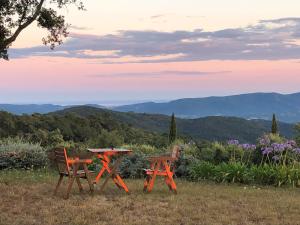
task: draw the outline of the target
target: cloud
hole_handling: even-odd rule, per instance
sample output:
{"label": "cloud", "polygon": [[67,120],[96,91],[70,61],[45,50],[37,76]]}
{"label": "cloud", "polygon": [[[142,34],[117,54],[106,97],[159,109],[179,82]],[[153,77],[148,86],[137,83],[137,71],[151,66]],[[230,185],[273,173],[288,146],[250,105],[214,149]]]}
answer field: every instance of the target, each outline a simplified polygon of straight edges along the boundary
{"label": "cloud", "polygon": [[84,30],[89,30],[92,28],[82,26],[70,25],[70,28],[73,30],[81,30],[79,31]]}
{"label": "cloud", "polygon": [[96,59],[101,63],[147,63],[166,62],[189,61],[214,60],[267,60],[300,59],[300,18],[281,18],[273,20],[261,20],[257,24],[250,26],[238,28],[230,28],[209,32],[199,29],[192,31],[183,31],[165,32],[149,30],[140,31],[132,30],[128,30],[120,31],[116,34],[111,34],[102,36],[71,33],[70,38],[62,45],[51,51],[46,47],[39,46],[30,48],[12,49],[10,53],[12,58],[36,56],[54,56],[92,59]]}
{"label": "cloud", "polygon": [[156,14],[158,15],[154,15],[149,18],[152,19],[156,19],[161,18],[167,15],[165,14]]}
{"label": "cloud", "polygon": [[231,73],[231,71],[183,71],[172,70],[168,71],[163,71],[149,72],[145,72],[119,73],[103,74],[99,74],[87,75],[87,77],[94,78],[133,78],[137,77],[154,78],[160,78],[163,76],[180,76],[178,77],[187,76],[191,76],[195,77],[199,76],[212,75],[222,74]]}

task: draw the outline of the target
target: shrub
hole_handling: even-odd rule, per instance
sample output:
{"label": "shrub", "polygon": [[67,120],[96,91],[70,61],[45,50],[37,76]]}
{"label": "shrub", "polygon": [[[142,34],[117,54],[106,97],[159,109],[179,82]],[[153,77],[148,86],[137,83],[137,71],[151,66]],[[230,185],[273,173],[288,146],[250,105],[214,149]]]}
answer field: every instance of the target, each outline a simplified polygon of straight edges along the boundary
{"label": "shrub", "polygon": [[204,180],[215,180],[216,174],[215,165],[209,162],[208,162],[202,161],[204,162],[198,162],[192,165],[191,166],[189,171],[190,173],[190,179],[195,181]]}
{"label": "shrub", "polygon": [[142,153],[146,155],[152,155],[159,154],[166,151],[165,149],[161,148],[160,149],[150,145],[142,144],[131,144],[127,145],[123,145],[122,148],[129,149],[130,149],[135,153]]}
{"label": "shrub", "polygon": [[0,169],[5,169],[20,168],[24,169],[41,168],[47,166],[47,157],[45,149],[38,144],[33,144],[28,142],[21,138],[9,138],[0,141]]}
{"label": "shrub", "polygon": [[286,185],[299,186],[300,176],[300,167],[292,167],[278,166],[266,164],[259,166],[254,165],[248,166],[244,164],[240,163],[223,163],[218,165],[208,162],[197,162],[190,167],[190,171],[189,178],[195,181],[202,180],[209,180],[214,181],[219,183],[223,182],[232,183],[251,184],[268,185],[279,186]]}
{"label": "shrub", "polygon": [[119,168],[120,172],[120,175],[125,178],[142,178],[144,175],[144,171],[142,170],[149,167],[148,164],[149,164],[146,157],[143,153],[137,153],[139,152],[132,154],[125,157],[121,164]]}

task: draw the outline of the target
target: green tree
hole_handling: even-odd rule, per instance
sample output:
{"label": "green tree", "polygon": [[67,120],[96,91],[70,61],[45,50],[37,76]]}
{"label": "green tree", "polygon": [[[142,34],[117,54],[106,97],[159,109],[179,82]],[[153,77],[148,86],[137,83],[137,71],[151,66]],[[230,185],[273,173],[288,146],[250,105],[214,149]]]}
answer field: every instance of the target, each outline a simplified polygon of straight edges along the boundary
{"label": "green tree", "polygon": [[272,123],[271,133],[274,134],[278,134],[279,133],[278,128],[278,126],[275,114],[273,114]]}
{"label": "green tree", "polygon": [[169,136],[169,142],[170,144],[174,142],[176,140],[177,136],[177,130],[175,116],[173,112],[171,119],[170,127]]}
{"label": "green tree", "polygon": [[51,49],[58,45],[62,43],[62,39],[68,35],[67,29],[68,25],[65,21],[64,16],[58,15],[56,10],[52,8],[58,8],[66,7],[69,5],[75,4],[79,10],[84,9],[81,0],[53,0],[49,1],[43,0],[0,0],[0,59],[2,58],[8,60],[8,50],[10,46],[17,38],[22,31],[34,22],[37,22],[37,26],[48,30],[49,34],[45,37],[42,40],[45,45],[49,44]]}

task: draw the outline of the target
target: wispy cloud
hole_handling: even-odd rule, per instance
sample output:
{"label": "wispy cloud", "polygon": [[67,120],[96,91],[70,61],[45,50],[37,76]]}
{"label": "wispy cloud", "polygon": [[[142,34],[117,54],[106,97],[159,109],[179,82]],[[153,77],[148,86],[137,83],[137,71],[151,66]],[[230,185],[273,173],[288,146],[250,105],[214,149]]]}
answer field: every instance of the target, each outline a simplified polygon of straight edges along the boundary
{"label": "wispy cloud", "polygon": [[70,25],[70,28],[73,30],[89,30],[92,28],[82,26]]}
{"label": "wispy cloud", "polygon": [[154,15],[150,17],[152,19],[156,19],[161,18],[166,16],[166,14],[156,14],[158,15]]}
{"label": "wispy cloud", "polygon": [[[36,47],[19,49],[11,49],[11,57],[49,56],[72,57],[77,58],[98,59],[100,63],[145,63],[187,61],[216,60],[267,60],[296,59],[300,59],[300,18],[281,18],[273,20],[261,20],[255,25],[239,28],[232,28],[208,32],[200,29],[192,31],[184,31],[164,32],[148,30],[144,31],[126,30],[115,34],[99,36],[93,35],[71,34],[71,38],[65,43],[54,51],[50,51],[48,48],[40,46]],[[98,55],[97,52],[103,52]]]}
{"label": "wispy cloud", "polygon": [[123,73],[117,73],[103,74],[99,74],[87,75],[87,77],[94,78],[134,78],[138,77],[153,78],[160,78],[164,76],[173,76],[171,77],[178,76],[182,77],[184,76],[189,77],[194,76],[192,77],[200,76],[211,75],[222,74],[231,73],[231,71],[183,71],[172,70],[168,71],[164,71],[146,72],[137,72],[127,73],[129,72]]}

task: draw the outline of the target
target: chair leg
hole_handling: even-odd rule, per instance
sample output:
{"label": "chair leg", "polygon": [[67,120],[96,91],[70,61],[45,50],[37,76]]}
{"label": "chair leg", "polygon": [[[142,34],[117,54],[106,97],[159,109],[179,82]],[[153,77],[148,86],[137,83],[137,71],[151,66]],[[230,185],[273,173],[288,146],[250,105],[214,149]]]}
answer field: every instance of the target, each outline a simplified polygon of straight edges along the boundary
{"label": "chair leg", "polygon": [[68,199],[69,198],[69,194],[71,190],[75,177],[69,177],[69,182],[67,190],[65,197],[65,199]]}
{"label": "chair leg", "polygon": [[148,187],[148,192],[151,192],[153,188],[154,184],[158,171],[161,166],[161,162],[157,162],[153,173],[149,182]]}
{"label": "chair leg", "polygon": [[76,181],[78,185],[79,191],[82,192],[83,190],[83,188],[81,184],[80,179],[79,177],[76,177]]}
{"label": "chair leg", "polygon": [[169,178],[166,176],[165,178],[165,182],[167,185],[170,191],[172,191],[172,186],[171,186]]}
{"label": "chair leg", "polygon": [[170,167],[168,163],[166,162],[163,163],[167,174],[168,182],[172,189],[175,194],[177,194],[177,188],[173,178],[173,172],[170,171]]}
{"label": "chair leg", "polygon": [[87,180],[90,188],[91,193],[93,193],[94,189],[93,182],[91,180],[89,172],[86,164],[83,165],[83,166]]}
{"label": "chair leg", "polygon": [[147,174],[145,181],[144,182],[144,186],[143,191],[146,192],[147,190],[148,185],[150,180],[150,176],[148,175]]}
{"label": "chair leg", "polygon": [[58,180],[58,182],[55,189],[54,194],[55,195],[56,195],[59,187],[60,186],[63,179],[63,175],[61,173],[60,176]]}
{"label": "chair leg", "polygon": [[175,181],[174,182],[173,177],[170,177],[170,184],[172,189],[175,194],[177,194],[177,189]]}

